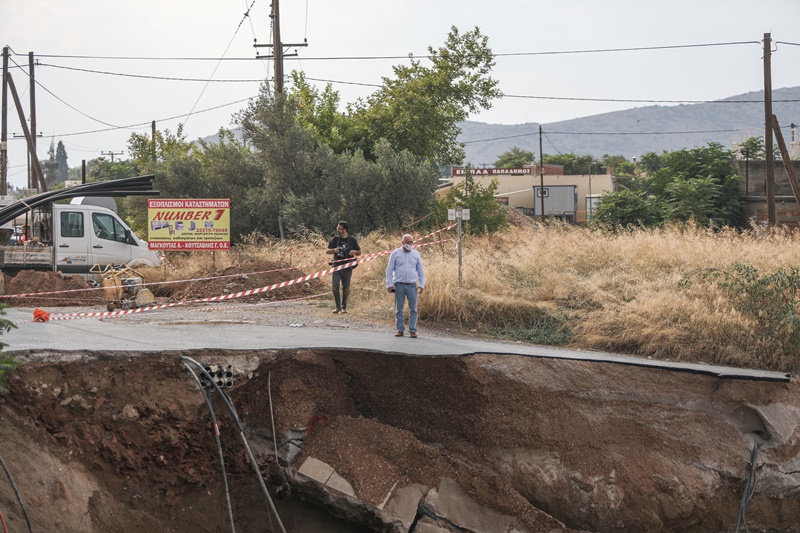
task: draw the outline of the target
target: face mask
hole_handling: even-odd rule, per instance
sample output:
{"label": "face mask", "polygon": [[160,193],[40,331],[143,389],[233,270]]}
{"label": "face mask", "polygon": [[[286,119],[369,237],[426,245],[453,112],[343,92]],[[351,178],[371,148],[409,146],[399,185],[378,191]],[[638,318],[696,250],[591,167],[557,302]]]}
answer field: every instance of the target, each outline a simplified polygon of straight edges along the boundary
{"label": "face mask", "polygon": [[412,250],[414,246],[412,242],[412,244],[409,244],[403,243],[402,248],[407,251],[411,251]]}

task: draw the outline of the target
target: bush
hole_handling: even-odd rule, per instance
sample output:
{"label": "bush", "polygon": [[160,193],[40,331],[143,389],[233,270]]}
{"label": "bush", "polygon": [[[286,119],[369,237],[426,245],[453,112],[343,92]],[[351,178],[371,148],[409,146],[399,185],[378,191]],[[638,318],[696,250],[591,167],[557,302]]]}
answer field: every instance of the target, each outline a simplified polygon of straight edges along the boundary
{"label": "bush", "polygon": [[800,315],[797,310],[800,305],[800,272],[797,268],[781,269],[772,274],[761,275],[755,267],[734,263],[729,270],[709,270],[707,275],[716,281],[718,285],[738,311],[752,320],[758,325],[758,333],[762,339],[778,339],[786,350],[800,349]]}

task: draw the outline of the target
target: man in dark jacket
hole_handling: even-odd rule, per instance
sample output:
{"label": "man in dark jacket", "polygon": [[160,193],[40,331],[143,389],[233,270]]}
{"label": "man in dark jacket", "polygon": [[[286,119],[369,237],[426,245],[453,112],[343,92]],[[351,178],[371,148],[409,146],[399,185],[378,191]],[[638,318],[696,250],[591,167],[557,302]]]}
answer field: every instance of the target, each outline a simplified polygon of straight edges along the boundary
{"label": "man in dark jacket", "polygon": [[[344,221],[339,221],[337,228],[337,236],[332,239],[329,244],[326,253],[334,256],[333,261],[329,262],[333,266],[338,266],[344,264],[348,264],[353,261],[356,256],[361,255],[361,251],[357,241],[353,236],[348,234],[348,224]],[[358,265],[352,265],[332,273],[332,289],[336,307],[333,314],[347,313],[347,304],[350,290],[350,286],[353,270]],[[340,284],[342,289],[341,298],[339,289]]]}

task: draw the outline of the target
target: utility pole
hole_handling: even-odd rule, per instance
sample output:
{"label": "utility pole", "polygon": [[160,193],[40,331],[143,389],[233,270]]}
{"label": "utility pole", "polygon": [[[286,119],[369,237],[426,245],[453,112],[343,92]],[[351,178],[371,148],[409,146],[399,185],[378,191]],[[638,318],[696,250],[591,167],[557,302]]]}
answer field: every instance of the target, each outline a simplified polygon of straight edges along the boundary
{"label": "utility pole", "polygon": [[0,195],[7,195],[7,173],[8,169],[7,158],[7,139],[8,101],[7,87],[8,71],[8,59],[9,49],[7,46],[3,48],[2,71],[2,116],[0,120],[2,123],[0,137]]}
{"label": "utility pole", "polygon": [[[283,60],[284,57],[293,57],[298,55],[296,52],[291,54],[285,54],[283,50],[284,46],[288,47],[309,46],[305,38],[303,43],[285,44],[281,42],[280,25],[279,0],[272,0],[272,11],[270,16],[272,20],[273,34],[273,42],[270,44],[254,44],[254,48],[267,47],[273,47],[273,52],[272,56],[264,56],[265,59],[273,58],[274,62],[274,87],[276,95],[283,93],[283,77],[284,79]],[[257,54],[256,58],[262,58]]]}
{"label": "utility pole", "polygon": [[539,139],[540,161],[540,194],[541,216],[542,221],[544,221],[545,214],[544,207],[544,173],[543,152],[542,131],[542,127],[543,126],[539,125]]}
{"label": "utility pole", "polygon": [[[30,127],[32,144],[29,156],[32,159],[38,159],[37,150],[37,141],[36,128],[37,124],[36,117],[35,83],[34,66],[34,57],[33,52],[29,52],[29,73],[30,111],[31,115],[30,120]],[[33,188],[33,177],[32,172],[29,171],[28,180],[28,187],[29,189]]]}
{"label": "utility pole", "polygon": [[114,156],[117,155],[121,155],[125,152],[121,151],[120,152],[106,151],[101,151],[101,155],[110,155],[112,164],[114,161]]}
{"label": "utility pole", "polygon": [[766,180],[767,212],[768,224],[771,228],[777,224],[775,188],[772,116],[772,94],[771,71],[771,33],[764,33],[764,83],[765,129],[764,142],[765,146]]}
{"label": "utility pole", "polygon": [[[13,79],[8,73],[6,79],[8,88],[10,91],[16,107],[22,129],[27,142],[29,156],[33,148],[33,138],[27,124],[21,102],[18,95]],[[47,192],[48,190],[39,160],[32,157],[31,162],[32,167],[36,173],[38,186],[40,192]],[[1,185],[6,188],[1,192],[7,192],[7,179]]]}

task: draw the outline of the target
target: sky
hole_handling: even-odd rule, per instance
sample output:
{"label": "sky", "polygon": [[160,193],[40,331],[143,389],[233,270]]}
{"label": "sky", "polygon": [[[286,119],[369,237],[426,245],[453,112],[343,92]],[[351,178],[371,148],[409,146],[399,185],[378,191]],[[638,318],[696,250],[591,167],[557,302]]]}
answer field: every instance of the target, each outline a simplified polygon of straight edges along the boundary
{"label": "sky", "polygon": [[[280,28],[283,44],[308,42],[308,47],[288,47],[284,71],[300,70],[321,89],[328,80],[340,94],[342,106],[374,92],[384,76],[392,77],[392,65],[406,63],[408,54],[425,56],[428,46],[441,47],[452,25],[463,31],[479,27],[497,58],[492,75],[506,96],[469,120],[499,124],[548,123],[655,104],[631,101],[708,101],[764,89],[762,37],[772,34],[772,89],[800,86],[800,0],[674,0],[670,2],[643,0],[478,1],[474,0],[284,0],[280,2]],[[256,95],[263,80],[272,78],[272,61],[255,56],[269,56],[272,49],[252,45],[272,43],[269,0],[139,0],[132,2],[97,0],[1,0],[0,36],[11,51],[10,70],[27,118],[31,115],[28,52],[33,52],[38,64],[34,68],[39,159],[46,158],[51,141],[65,143],[70,168],[97,157],[128,159],[127,141],[132,133],[150,134],[151,122],[174,133],[181,122],[189,140],[214,134],[221,127],[235,127],[231,117]],[[27,160],[19,117],[9,93],[8,145],[9,183],[19,188],[27,185]]]}

